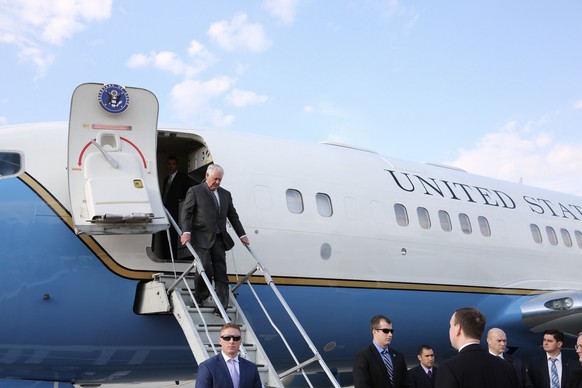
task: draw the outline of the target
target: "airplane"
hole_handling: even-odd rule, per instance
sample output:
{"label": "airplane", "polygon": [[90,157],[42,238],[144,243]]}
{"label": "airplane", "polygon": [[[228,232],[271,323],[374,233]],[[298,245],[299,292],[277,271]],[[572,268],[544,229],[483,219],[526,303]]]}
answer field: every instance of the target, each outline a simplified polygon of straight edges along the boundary
{"label": "airplane", "polygon": [[[582,278],[579,270],[582,259],[582,198],[476,175],[445,165],[410,162],[385,156],[372,150],[331,142],[311,144],[231,131],[158,127],[157,98],[147,90],[111,84],[87,83],[74,90],[69,121],[0,127],[0,307],[2,312],[0,338],[0,387],[47,387],[98,386],[102,384],[195,379],[197,365],[185,335],[173,314],[140,314],[138,298],[144,285],[160,274],[183,273],[193,262],[181,248],[175,261],[161,257],[153,236],[165,233],[171,223],[163,209],[160,190],[167,156],[175,155],[194,181],[202,183],[207,165],[217,162],[226,170],[222,186],[232,192],[235,206],[250,240],[294,314],[341,385],[350,385],[353,356],[370,342],[370,318],[379,313],[391,318],[395,331],[392,345],[405,354],[409,367],[415,365],[417,346],[427,343],[434,349],[438,362],[454,354],[447,335],[450,316],[458,307],[475,306],[487,316],[487,327],[502,327],[508,335],[510,352],[525,360],[540,350],[542,330],[553,327],[575,336],[582,328]],[[251,288],[244,284],[236,289],[236,298],[277,370],[288,369],[289,357],[283,354],[281,341],[254,301]],[[239,242],[227,255],[229,277],[234,285],[256,262]],[[270,306],[269,286],[255,273],[248,277],[274,317],[284,316],[282,308]],[[102,173],[117,163],[133,170],[128,188],[122,175]],[[310,350],[302,344],[295,352],[303,358]],[[290,334],[290,344],[298,344],[298,334]],[[283,330],[293,326],[284,319]]]}

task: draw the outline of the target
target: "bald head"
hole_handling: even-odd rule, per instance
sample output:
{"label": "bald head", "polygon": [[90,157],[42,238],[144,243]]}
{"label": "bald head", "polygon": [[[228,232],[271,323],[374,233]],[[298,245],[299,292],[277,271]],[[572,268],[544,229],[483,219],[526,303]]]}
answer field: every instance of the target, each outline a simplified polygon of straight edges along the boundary
{"label": "bald head", "polygon": [[507,344],[507,339],[506,335],[504,331],[498,328],[493,328],[488,331],[487,336],[487,340],[489,351],[494,355],[498,356],[504,352],[506,348]]}

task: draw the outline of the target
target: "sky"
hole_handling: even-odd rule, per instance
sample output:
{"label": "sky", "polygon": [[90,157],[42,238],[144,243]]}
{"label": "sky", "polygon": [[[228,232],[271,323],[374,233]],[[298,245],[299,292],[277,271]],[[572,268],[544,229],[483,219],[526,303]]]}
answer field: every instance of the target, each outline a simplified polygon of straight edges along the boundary
{"label": "sky", "polygon": [[68,120],[70,100],[75,87],[85,82],[112,83],[150,89],[160,101],[159,124],[193,128],[224,129],[310,142],[333,141],[374,150],[382,154],[411,161],[451,164],[477,174],[582,195],[582,2],[576,0],[553,2],[534,0],[441,1],[361,0],[268,0],[224,1],[176,0],[163,2],[147,0],[0,0],[0,125]]}

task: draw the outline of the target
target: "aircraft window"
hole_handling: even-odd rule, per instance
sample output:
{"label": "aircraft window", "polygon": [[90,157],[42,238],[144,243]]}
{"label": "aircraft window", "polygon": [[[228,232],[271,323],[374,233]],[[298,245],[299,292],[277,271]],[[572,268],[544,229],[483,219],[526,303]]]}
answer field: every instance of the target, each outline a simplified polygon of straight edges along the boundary
{"label": "aircraft window", "polygon": [[12,177],[18,175],[23,169],[23,157],[20,153],[14,152],[0,152],[0,179],[5,178]]}
{"label": "aircraft window", "polygon": [[558,241],[557,236],[555,231],[552,227],[548,226],[546,226],[546,233],[547,233],[550,244],[554,246],[558,244]]}
{"label": "aircraft window", "polygon": [[431,225],[429,213],[428,213],[427,209],[426,209],[422,207],[418,207],[417,209],[417,213],[419,221],[421,228],[426,229],[430,229]]}
{"label": "aircraft window", "polygon": [[534,224],[530,224],[530,229],[532,233],[533,238],[536,243],[542,243],[542,235],[540,230],[538,226]]}
{"label": "aircraft window", "polygon": [[582,248],[582,232],[581,232],[577,230],[575,231],[575,235],[578,247],[581,248]]}
{"label": "aircraft window", "polygon": [[303,201],[301,193],[297,190],[291,189],[286,190],[286,196],[287,206],[289,211],[295,214],[299,214],[303,212],[304,208]]}
{"label": "aircraft window", "polygon": [[487,237],[491,236],[491,232],[490,227],[488,221],[485,217],[481,216],[479,216],[478,219],[480,230],[483,236]]}
{"label": "aircraft window", "polygon": [[395,203],[394,208],[396,219],[398,224],[403,227],[408,226],[409,222],[407,211],[404,205],[400,204],[396,204]]}
{"label": "aircraft window", "polygon": [[461,230],[466,234],[470,234],[472,233],[472,229],[469,217],[465,214],[460,212],[459,216],[459,220],[461,225]]}
{"label": "aircraft window", "polygon": [[317,209],[320,215],[326,217],[330,217],[333,213],[332,205],[330,197],[326,194],[322,193],[317,193],[316,196],[316,201]]}
{"label": "aircraft window", "polygon": [[442,210],[441,209],[438,213],[439,218],[441,227],[443,231],[450,232],[452,229],[452,225],[451,220],[449,215],[446,211]]}
{"label": "aircraft window", "polygon": [[567,230],[562,228],[560,231],[562,238],[563,241],[566,247],[572,247],[572,240],[570,234]]}

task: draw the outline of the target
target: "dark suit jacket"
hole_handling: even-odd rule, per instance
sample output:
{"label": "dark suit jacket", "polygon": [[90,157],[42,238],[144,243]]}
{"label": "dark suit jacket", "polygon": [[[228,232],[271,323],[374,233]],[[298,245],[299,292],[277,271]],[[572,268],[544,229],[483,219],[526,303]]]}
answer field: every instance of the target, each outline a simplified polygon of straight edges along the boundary
{"label": "dark suit jacket", "polygon": [[167,177],[165,179],[162,191],[163,201],[164,206],[166,207],[176,222],[179,222],[179,203],[183,201],[189,188],[194,185],[194,181],[191,180],[187,174],[177,171],[166,195]]}
{"label": "dark suit jacket", "polygon": [[565,388],[582,388],[582,369],[577,369],[572,375],[568,382],[568,384]]}
{"label": "dark suit jacket", "polygon": [[408,371],[409,379],[412,388],[434,388],[435,384],[435,380],[437,375],[437,369],[439,368],[433,367],[432,370],[432,379],[429,379],[428,375],[424,370],[422,366],[418,365],[416,367],[412,368]]}
{"label": "dark suit jacket", "polygon": [[440,364],[435,386],[438,388],[514,388],[518,386],[517,380],[517,376],[510,364],[498,357],[492,355],[478,344],[471,344],[462,349],[459,353]]}
{"label": "dark suit jacket", "polygon": [[[199,365],[195,388],[233,388],[232,379],[222,353],[210,358]],[[262,388],[257,366],[253,363],[239,356],[240,382],[239,388]]]}
{"label": "dark suit jacket", "polygon": [[[547,358],[547,353],[544,352],[543,354],[532,358],[529,362],[528,374],[534,388],[550,388],[550,379]],[[562,357],[562,373],[561,388],[566,388],[568,381],[576,370],[580,368],[579,362],[568,357],[562,352],[561,359]]]}
{"label": "dark suit jacket", "polygon": [[388,376],[388,372],[380,354],[374,344],[370,344],[368,347],[360,351],[356,356],[354,360],[353,373],[354,384],[355,388],[394,388],[409,387],[407,368],[403,355],[390,347],[389,353],[393,362],[394,372],[394,386],[392,386]]}
{"label": "dark suit jacket", "polygon": [[525,367],[524,363],[518,358],[512,356],[508,354],[504,354],[503,356],[506,361],[511,364],[515,371],[517,375],[518,379],[518,386],[521,388],[533,388],[533,384],[531,382],[527,373],[527,369]]}
{"label": "dark suit jacket", "polygon": [[184,202],[181,215],[181,222],[182,232],[191,232],[191,242],[196,248],[210,249],[214,244],[216,236],[216,228],[218,227],[225,244],[227,250],[231,249],[234,244],[226,229],[227,218],[239,237],[246,234],[235,208],[234,208],[230,192],[220,187],[217,189],[220,202],[220,213],[217,211],[212,194],[206,183],[202,183],[192,187],[188,190]]}

